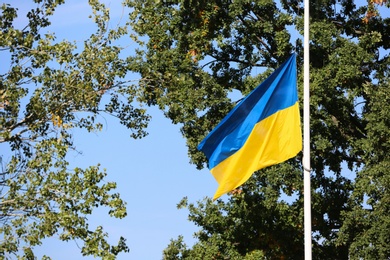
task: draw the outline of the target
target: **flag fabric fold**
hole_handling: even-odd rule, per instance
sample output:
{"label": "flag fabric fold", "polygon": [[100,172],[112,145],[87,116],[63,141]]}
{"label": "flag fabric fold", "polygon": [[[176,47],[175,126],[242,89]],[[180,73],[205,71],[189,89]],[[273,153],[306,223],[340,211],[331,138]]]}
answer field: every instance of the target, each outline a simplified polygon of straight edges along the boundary
{"label": "flag fabric fold", "polygon": [[205,154],[208,160],[209,169],[219,185],[214,197],[215,200],[222,195],[231,191],[246,182],[255,171],[265,167],[280,163],[297,155],[302,148],[302,140],[297,92],[296,61],[296,55],[292,54],[290,58],[285,62],[236,106],[228,114],[206,137],[197,147]]}

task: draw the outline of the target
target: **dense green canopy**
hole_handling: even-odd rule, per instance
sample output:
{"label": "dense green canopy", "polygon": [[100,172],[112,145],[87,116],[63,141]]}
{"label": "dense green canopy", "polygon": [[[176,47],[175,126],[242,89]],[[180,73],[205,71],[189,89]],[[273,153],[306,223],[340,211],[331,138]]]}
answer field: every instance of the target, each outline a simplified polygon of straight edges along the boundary
{"label": "dense green canopy", "polygon": [[[315,259],[385,259],[390,256],[390,220],[389,203],[390,167],[389,142],[390,111],[389,64],[390,22],[388,4],[380,6],[373,2],[358,2],[350,0],[311,1],[311,38],[310,42],[311,70],[311,146],[312,176],[313,254]],[[142,94],[141,101],[159,106],[174,123],[182,124],[182,132],[187,141],[191,161],[200,169],[206,164],[205,158],[195,147],[234,105],[238,98],[230,93],[247,94],[294,51],[298,54],[300,95],[302,94],[303,22],[303,3],[299,1],[244,0],[232,1],[215,0],[209,1],[127,1],[134,10],[130,15],[132,29],[144,44],[133,58],[133,70],[140,73],[144,79],[139,86]],[[183,200],[179,206],[186,206],[190,212],[189,219],[199,226],[198,242],[190,248],[185,247],[183,237],[173,241],[163,254],[166,259],[218,259],[257,258],[261,255],[273,259],[294,259],[303,257],[303,215],[302,170],[301,155],[285,163],[259,171],[241,188],[231,193],[230,197],[213,204],[208,198],[195,204]]]}

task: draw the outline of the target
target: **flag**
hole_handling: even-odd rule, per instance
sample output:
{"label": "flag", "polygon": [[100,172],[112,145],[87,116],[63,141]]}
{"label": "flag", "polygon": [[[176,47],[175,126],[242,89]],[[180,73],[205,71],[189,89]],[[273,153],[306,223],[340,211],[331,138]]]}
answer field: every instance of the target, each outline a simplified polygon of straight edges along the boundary
{"label": "flag", "polygon": [[233,190],[247,181],[256,170],[280,163],[297,155],[302,148],[302,141],[297,91],[296,62],[296,54],[293,55],[285,62],[236,106],[228,114],[206,137],[198,146],[198,150],[202,151],[208,159],[208,167],[219,185],[214,197],[215,200],[222,195]]}

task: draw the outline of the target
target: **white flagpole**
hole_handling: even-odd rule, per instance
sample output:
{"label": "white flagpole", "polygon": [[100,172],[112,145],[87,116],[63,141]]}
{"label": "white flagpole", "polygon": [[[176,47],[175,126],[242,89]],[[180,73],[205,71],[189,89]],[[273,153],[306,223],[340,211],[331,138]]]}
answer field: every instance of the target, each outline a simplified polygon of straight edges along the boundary
{"label": "white flagpole", "polygon": [[309,43],[309,25],[310,21],[309,8],[309,0],[304,0],[304,110],[303,112],[304,116],[303,123],[304,127],[303,146],[303,157],[304,179],[304,240],[305,260],[311,260],[312,258],[311,214],[311,193],[310,168],[311,170],[310,161],[310,104],[309,100],[310,96],[310,75],[309,70],[310,66]]}

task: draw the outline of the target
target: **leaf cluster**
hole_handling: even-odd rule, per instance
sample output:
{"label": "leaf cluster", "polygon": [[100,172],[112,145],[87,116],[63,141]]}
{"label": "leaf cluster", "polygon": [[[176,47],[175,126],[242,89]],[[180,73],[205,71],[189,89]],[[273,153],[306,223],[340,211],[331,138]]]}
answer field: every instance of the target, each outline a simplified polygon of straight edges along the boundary
{"label": "leaf cluster", "polygon": [[[389,101],[389,55],[390,19],[378,9],[376,15],[367,15],[376,4],[371,1],[360,6],[349,0],[310,1],[311,23],[310,30],[311,134],[313,241],[313,253],[317,259],[384,259],[389,257],[389,236],[388,232],[389,214],[388,202],[389,194]],[[143,45],[132,58],[135,62],[133,70],[141,74],[145,81],[140,84],[141,100],[150,105],[158,105],[174,123],[181,124],[182,133],[187,142],[190,159],[199,169],[207,165],[206,158],[195,149],[199,143],[235,104],[238,99],[254,88],[293,52],[297,52],[299,93],[302,102],[303,62],[303,1],[290,0],[278,2],[265,0],[251,1],[190,1],[186,0],[166,1],[134,1],[126,1],[134,10],[130,15],[131,25]],[[176,255],[182,258],[239,259],[253,252],[261,252],[267,258],[294,259],[303,255],[302,226],[303,211],[302,168],[300,155],[282,166],[259,171],[253,178],[238,191],[233,191],[227,202],[219,201],[216,205],[207,200],[195,204],[189,204],[190,220],[200,226],[200,232],[196,234],[198,242],[188,250],[181,238],[172,241],[164,253],[168,260]],[[390,4],[383,0],[382,8],[388,8]],[[282,202],[286,195],[292,202]]]}
{"label": "leaf cluster", "polygon": [[55,33],[48,32],[52,17],[58,7],[66,2],[62,0],[35,0],[33,6],[26,14],[27,20],[23,25],[19,16],[25,15],[18,9],[18,3],[2,3],[0,7],[0,51],[3,57],[0,75],[0,144],[6,152],[0,155],[0,258],[10,258],[15,255],[27,259],[35,259],[34,247],[41,244],[44,238],[56,236],[62,241],[77,240],[83,243],[80,248],[83,255],[90,255],[107,259],[114,259],[118,254],[129,250],[122,236],[116,245],[111,245],[108,241],[108,234],[100,227],[89,227],[88,218],[97,207],[106,207],[110,216],[118,218],[126,217],[126,204],[115,190],[116,184],[105,180],[107,173],[97,165],[83,169],[79,168],[70,169],[67,155],[77,149],[73,145],[73,132],[78,131],[94,132],[102,129],[105,115],[114,116],[125,126],[132,131],[131,136],[136,139],[146,135],[145,129],[149,120],[146,110],[135,102],[136,90],[128,78],[130,65],[128,60],[122,58],[124,49],[117,41],[128,33],[128,25],[119,25],[111,30],[109,25],[110,15],[109,9],[98,1],[89,1],[92,13],[91,18],[97,30],[81,43],[57,39]]}

